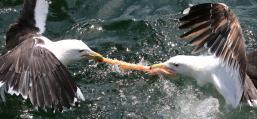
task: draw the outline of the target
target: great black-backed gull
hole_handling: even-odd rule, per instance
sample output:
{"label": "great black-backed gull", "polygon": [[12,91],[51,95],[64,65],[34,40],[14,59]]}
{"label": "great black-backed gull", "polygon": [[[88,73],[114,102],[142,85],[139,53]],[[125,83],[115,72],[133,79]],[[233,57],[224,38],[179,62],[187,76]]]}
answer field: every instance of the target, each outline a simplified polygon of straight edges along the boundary
{"label": "great black-backed gull", "polygon": [[6,92],[10,94],[21,95],[25,99],[29,99],[33,106],[43,108],[52,108],[50,107],[61,109],[65,107],[69,108],[81,100],[85,100],[83,95],[80,89],[72,79],[72,77],[64,66],[80,59],[92,59],[97,61],[101,61],[102,56],[99,54],[93,51],[84,43],[81,40],[71,39],[62,40],[54,42],[50,40],[42,35],[45,29],[46,18],[47,18],[49,4],[47,0],[24,0],[23,8],[20,16],[16,22],[11,25],[6,35],[6,42],[5,53],[0,58],[0,78],[1,96],[4,101],[5,99],[4,93]]}
{"label": "great black-backed gull", "polygon": [[257,74],[257,52],[249,53],[251,54],[246,55],[244,43],[244,39],[241,27],[237,18],[235,14],[223,3],[205,3],[189,7],[183,11],[184,16],[178,20],[182,23],[178,28],[183,29],[192,28],[187,32],[180,36],[185,39],[194,38],[189,42],[195,47],[192,53],[198,53],[207,49],[208,51],[205,55],[193,56],[179,55],[171,58],[167,61],[163,63],[151,65],[151,69],[161,68],[169,72],[177,74],[185,75],[194,78],[200,84],[210,83],[214,85],[217,90],[224,98],[227,104],[235,108],[237,107],[242,99],[246,99],[250,106],[257,106],[257,92],[253,82],[256,84]]}

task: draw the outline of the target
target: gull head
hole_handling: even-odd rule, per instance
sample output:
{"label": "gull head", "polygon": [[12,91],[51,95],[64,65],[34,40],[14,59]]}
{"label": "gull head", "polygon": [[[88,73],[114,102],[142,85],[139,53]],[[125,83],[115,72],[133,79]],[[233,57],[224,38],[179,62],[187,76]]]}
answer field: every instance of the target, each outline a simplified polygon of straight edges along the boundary
{"label": "gull head", "polygon": [[168,74],[173,74],[170,76],[176,76],[175,74],[191,76],[193,71],[199,69],[195,66],[197,66],[194,61],[195,59],[193,57],[189,56],[182,55],[178,55],[178,56],[171,57],[170,59],[165,62],[157,64],[154,64],[150,66],[151,70],[159,69],[157,73]]}
{"label": "gull head", "polygon": [[83,42],[80,40],[71,39],[67,40],[63,40],[55,42],[51,49],[54,49],[52,50],[56,57],[64,64],[68,64],[73,62],[76,61],[83,59],[94,60],[98,62],[101,62],[103,60],[103,56],[100,54],[92,50]]}

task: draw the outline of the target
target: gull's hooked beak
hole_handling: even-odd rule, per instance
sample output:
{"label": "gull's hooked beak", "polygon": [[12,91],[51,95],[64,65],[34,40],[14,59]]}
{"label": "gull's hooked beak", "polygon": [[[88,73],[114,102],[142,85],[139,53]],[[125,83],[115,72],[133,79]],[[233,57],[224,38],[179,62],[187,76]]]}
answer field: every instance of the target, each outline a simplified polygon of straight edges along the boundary
{"label": "gull's hooked beak", "polygon": [[82,57],[89,59],[90,59],[94,60],[98,62],[102,62],[104,57],[100,54],[91,50],[89,51],[90,50],[85,50],[81,52]]}
{"label": "gull's hooked beak", "polygon": [[157,74],[162,73],[167,75],[174,76],[176,75],[174,71],[175,70],[173,70],[165,65],[166,64],[160,63],[158,64],[154,64],[150,66],[150,73],[153,74]]}

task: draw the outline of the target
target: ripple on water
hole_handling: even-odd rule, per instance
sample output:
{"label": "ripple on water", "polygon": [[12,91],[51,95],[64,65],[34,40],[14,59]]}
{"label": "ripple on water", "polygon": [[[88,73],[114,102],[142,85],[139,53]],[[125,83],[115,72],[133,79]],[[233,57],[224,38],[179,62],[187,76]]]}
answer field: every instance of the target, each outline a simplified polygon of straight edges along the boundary
{"label": "ripple on water", "polygon": [[[165,61],[170,57],[180,54],[190,54],[191,48],[186,41],[182,41],[178,37],[181,32],[177,28],[178,23],[174,19],[178,18],[177,14],[190,3],[195,4],[205,2],[224,2],[228,4],[239,17],[245,34],[247,47],[250,51],[256,49],[256,35],[257,29],[256,6],[256,2],[253,0],[238,1],[232,0],[227,1],[223,0],[164,0],[159,1],[155,0],[140,0],[136,1],[128,0],[112,0],[108,1],[98,0],[87,0],[67,1],[58,0],[50,6],[55,8],[50,10],[50,15],[45,35],[55,39],[73,38],[80,39],[87,43],[92,49],[99,52],[108,57],[128,61],[132,63],[138,63],[142,58],[150,64]],[[122,73],[118,73],[109,65],[87,61],[82,61],[69,66],[74,78],[80,87],[87,101],[81,103],[81,106],[71,111],[63,113],[46,113],[43,111],[35,111],[29,102],[22,102],[20,98],[12,97],[8,98],[8,103],[0,105],[0,113],[1,117],[17,118],[46,118],[48,117],[65,118],[161,118],[167,119],[174,118],[191,118],[195,119],[204,118],[230,118],[252,118],[256,117],[256,109],[245,107],[229,112],[225,112],[222,105],[222,98],[216,98],[218,94],[217,92],[208,87],[204,91],[193,83],[189,83],[184,80],[180,84],[167,77],[150,76],[142,72],[130,71],[126,71]],[[0,39],[1,46],[4,46],[4,36],[9,24],[17,17],[20,6],[7,6],[10,8],[0,8]],[[209,95],[215,95],[214,97]]]}

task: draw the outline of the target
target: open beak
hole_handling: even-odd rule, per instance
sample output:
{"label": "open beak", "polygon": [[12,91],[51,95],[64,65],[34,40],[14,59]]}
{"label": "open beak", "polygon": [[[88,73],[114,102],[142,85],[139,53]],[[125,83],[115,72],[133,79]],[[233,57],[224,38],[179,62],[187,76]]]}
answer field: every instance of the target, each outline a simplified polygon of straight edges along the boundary
{"label": "open beak", "polygon": [[102,62],[104,57],[100,54],[91,50],[91,51],[86,50],[82,52],[81,53],[84,58],[85,58],[94,60],[98,62]]}
{"label": "open beak", "polygon": [[154,64],[150,66],[150,73],[153,74],[160,74],[160,73],[172,76],[175,76],[176,75],[174,71],[175,70],[173,70],[162,63],[158,63],[160,64]]}

